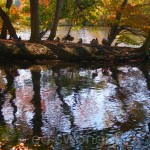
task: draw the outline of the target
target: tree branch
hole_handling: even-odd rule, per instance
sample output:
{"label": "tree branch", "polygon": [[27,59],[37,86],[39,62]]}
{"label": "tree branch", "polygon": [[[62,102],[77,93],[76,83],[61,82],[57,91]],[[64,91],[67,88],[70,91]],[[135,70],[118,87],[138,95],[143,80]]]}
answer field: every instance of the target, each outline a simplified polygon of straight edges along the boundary
{"label": "tree branch", "polygon": [[147,36],[143,33],[145,32],[142,32],[142,31],[138,29],[134,29],[129,27],[125,27],[125,25],[123,30],[127,31],[133,34],[133,35],[140,36],[138,35],[145,37]]}
{"label": "tree branch", "polygon": [[84,6],[80,4],[80,0],[75,0],[75,3],[78,7],[81,12],[82,12],[86,9],[96,4],[98,1],[95,1],[95,0],[91,3],[88,5]]}

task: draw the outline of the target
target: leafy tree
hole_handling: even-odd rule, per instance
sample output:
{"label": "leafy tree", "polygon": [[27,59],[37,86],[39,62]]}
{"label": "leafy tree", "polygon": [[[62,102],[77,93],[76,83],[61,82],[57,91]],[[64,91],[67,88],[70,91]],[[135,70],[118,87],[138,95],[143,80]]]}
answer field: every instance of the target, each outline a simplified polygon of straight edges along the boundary
{"label": "leafy tree", "polygon": [[123,30],[124,26],[125,25],[119,26],[119,22],[120,22],[122,16],[122,12],[120,12],[124,9],[128,2],[128,0],[123,0],[122,4],[121,5],[119,10],[117,11],[114,23],[112,24],[110,30],[108,34],[108,43],[111,45],[114,40],[119,33]]}
{"label": "leafy tree", "polygon": [[[71,26],[80,27],[88,23],[88,25],[98,25],[99,23],[99,9],[102,5],[103,7],[103,2],[100,0],[75,0],[71,1],[71,2],[67,0],[68,1],[64,1],[62,5],[61,19],[65,19]],[[71,30],[71,27],[68,32],[68,35]]]}
{"label": "leafy tree", "polygon": [[100,0],[86,0],[88,1],[83,0],[77,1],[79,0],[75,0],[75,5],[76,3],[77,10],[75,15],[77,15],[78,22],[80,22],[80,23],[87,20],[88,23],[89,21],[89,24],[94,25],[98,25],[100,21],[99,15],[100,17],[101,12],[100,8],[103,7],[103,2]]}
{"label": "leafy tree", "polygon": [[100,16],[103,21],[105,26],[111,27],[110,28],[110,30],[108,34],[108,42],[110,46],[117,37],[117,41],[120,42],[125,42],[129,44],[135,44],[135,45],[139,44],[133,39],[136,39],[130,36],[132,34],[140,37],[145,36],[145,30],[147,33],[147,25],[150,20],[149,21],[149,17],[150,19],[148,11],[150,9],[149,5],[146,0],[133,1],[131,0],[122,0],[122,4],[121,1],[113,0],[115,1],[109,0],[108,1],[104,1],[104,6],[102,9],[104,15]]}
{"label": "leafy tree", "polygon": [[83,21],[87,21],[90,24],[94,25],[98,25],[98,24],[100,20],[99,21],[99,16],[101,12],[100,7],[101,7],[103,6],[103,2],[100,0],[74,0],[74,6],[71,8],[75,8],[71,10],[73,11],[70,17],[74,25],[82,25]]}

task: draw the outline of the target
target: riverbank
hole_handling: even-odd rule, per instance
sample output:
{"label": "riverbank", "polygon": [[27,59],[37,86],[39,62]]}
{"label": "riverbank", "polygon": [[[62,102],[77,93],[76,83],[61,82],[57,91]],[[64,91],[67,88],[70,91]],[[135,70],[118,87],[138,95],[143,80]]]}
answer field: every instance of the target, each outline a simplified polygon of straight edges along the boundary
{"label": "riverbank", "polygon": [[27,41],[20,41],[4,40],[0,40],[0,54],[1,52],[0,59],[3,60],[28,60],[32,61],[55,60],[61,60],[69,62],[75,62],[88,61],[86,62],[93,61],[97,61],[106,63],[122,61],[139,61],[144,60],[143,54],[138,48],[118,47],[113,47],[98,45],[85,44],[81,44],[65,42],[58,42],[42,41],[38,43],[31,43]]}

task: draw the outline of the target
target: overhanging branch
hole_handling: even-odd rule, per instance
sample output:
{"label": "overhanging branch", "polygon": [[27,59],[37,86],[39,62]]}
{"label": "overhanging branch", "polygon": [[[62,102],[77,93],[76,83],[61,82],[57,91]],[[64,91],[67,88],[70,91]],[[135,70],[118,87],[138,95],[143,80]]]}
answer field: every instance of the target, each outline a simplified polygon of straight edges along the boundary
{"label": "overhanging branch", "polygon": [[122,30],[127,31],[133,34],[133,35],[146,37],[145,33],[143,32],[139,29],[134,29],[130,27],[125,27],[124,25],[124,29]]}

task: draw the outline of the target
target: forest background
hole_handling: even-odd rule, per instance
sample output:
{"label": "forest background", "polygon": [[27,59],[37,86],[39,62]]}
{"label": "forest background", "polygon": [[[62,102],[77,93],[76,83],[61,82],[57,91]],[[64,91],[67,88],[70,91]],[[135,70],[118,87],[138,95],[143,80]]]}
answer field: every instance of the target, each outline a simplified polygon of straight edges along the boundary
{"label": "forest background", "polygon": [[[141,49],[145,51],[145,53],[149,55],[150,39],[150,0],[136,0],[138,1],[130,0],[0,0],[0,15],[1,19],[0,22],[1,32],[0,39],[6,39],[8,33],[12,39],[17,39],[19,38],[16,33],[16,30],[22,30],[28,27],[31,31],[30,42],[36,42],[40,41],[47,31],[51,31],[50,32],[48,39],[52,41],[56,36],[57,28],[59,24],[63,21],[66,25],[70,26],[67,36],[70,34],[71,29],[76,28],[80,28],[83,26],[104,26],[110,28],[107,39],[106,45],[111,45],[115,39],[118,43],[122,42],[135,45],[142,45]],[[140,37],[142,41],[137,41],[130,36],[128,36],[132,34]]]}

